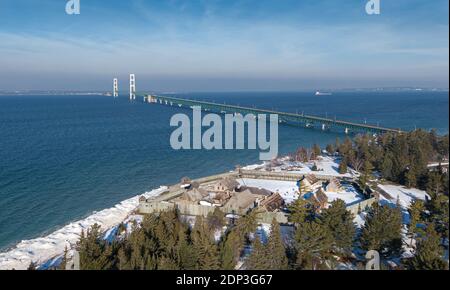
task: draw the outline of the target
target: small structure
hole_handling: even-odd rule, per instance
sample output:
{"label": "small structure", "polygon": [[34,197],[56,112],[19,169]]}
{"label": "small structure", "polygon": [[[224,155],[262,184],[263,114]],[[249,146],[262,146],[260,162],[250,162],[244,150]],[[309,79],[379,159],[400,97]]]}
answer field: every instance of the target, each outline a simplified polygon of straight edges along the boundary
{"label": "small structure", "polygon": [[322,187],[323,183],[322,181],[318,179],[315,175],[311,174],[310,175],[304,176],[300,181],[301,183],[307,191],[313,191],[321,187]]}
{"label": "small structure", "polygon": [[315,198],[317,199],[320,210],[325,208],[328,207],[328,197],[325,193],[321,187],[315,194]]}
{"label": "small structure", "polygon": [[233,194],[233,195],[227,202],[224,206],[226,214],[227,213],[235,213],[241,215],[256,207],[258,202],[263,197],[256,195],[252,194],[248,192],[237,192]]}
{"label": "small structure", "polygon": [[218,192],[234,192],[238,189],[240,185],[235,179],[231,178],[225,178],[214,184],[213,189],[213,191]]}
{"label": "small structure", "polygon": [[338,192],[342,190],[342,186],[340,182],[337,178],[332,178],[325,186],[325,190],[328,192]]}
{"label": "small structure", "polygon": [[280,208],[285,204],[284,200],[279,193],[275,193],[268,197],[266,197],[262,202],[261,200],[260,207],[261,207],[270,212],[272,212]]}
{"label": "small structure", "polygon": [[269,190],[263,188],[249,187],[245,186],[241,186],[239,189],[240,192],[246,192],[257,195],[264,196],[270,196],[274,193]]}
{"label": "small structure", "polygon": [[208,195],[208,193],[203,189],[197,188],[184,192],[179,198],[179,200],[183,201],[194,202],[198,202]]}
{"label": "small structure", "polygon": [[319,212],[323,209],[328,207],[328,198],[322,188],[319,188],[315,193],[311,192],[304,195],[303,197],[305,200],[309,200],[312,204],[317,212]]}

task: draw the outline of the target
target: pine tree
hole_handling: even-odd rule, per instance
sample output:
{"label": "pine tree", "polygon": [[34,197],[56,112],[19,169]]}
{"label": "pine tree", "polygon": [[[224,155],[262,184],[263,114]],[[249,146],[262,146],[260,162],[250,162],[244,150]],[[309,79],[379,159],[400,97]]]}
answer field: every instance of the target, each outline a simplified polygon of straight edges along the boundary
{"label": "pine tree", "polygon": [[236,224],[236,230],[240,237],[247,241],[249,241],[249,233],[254,232],[257,226],[257,216],[258,212],[254,210],[239,218]]}
{"label": "pine tree", "polygon": [[244,237],[234,228],[227,233],[224,241],[221,246],[221,269],[226,270],[234,270],[243,249],[245,241]]}
{"label": "pine tree", "polygon": [[397,255],[401,254],[402,244],[402,237],[401,233],[402,229],[402,216],[401,209],[398,207],[393,208],[389,206],[381,206],[377,204],[374,204],[368,213],[365,224],[363,228],[360,240],[362,248],[367,251],[371,250],[375,250],[385,257],[396,254]]}
{"label": "pine tree", "polygon": [[326,260],[329,256],[333,242],[333,238],[328,228],[315,221],[310,221],[304,223],[296,229],[295,236],[297,256],[296,268],[301,269],[317,269],[325,265]]}
{"label": "pine tree", "polygon": [[208,226],[213,230],[221,230],[222,228],[225,224],[225,215],[223,212],[223,211],[216,207],[212,213],[208,214],[207,219]]}
{"label": "pine tree", "polygon": [[77,249],[80,255],[80,264],[81,270],[102,270],[107,269],[111,266],[110,259],[111,250],[101,238],[102,237],[102,233],[98,224],[95,224],[89,229],[85,237],[83,232],[77,245]]}
{"label": "pine tree", "polygon": [[416,186],[417,182],[416,170],[415,167],[412,166],[406,171],[405,176],[405,184],[408,188],[412,188]]}
{"label": "pine tree", "polygon": [[132,268],[129,262],[129,253],[127,253],[127,251],[126,246],[122,245],[122,246],[118,251],[117,260],[118,258],[118,269],[121,270],[132,270]]}
{"label": "pine tree", "polygon": [[268,268],[270,270],[283,270],[288,268],[288,262],[286,254],[286,250],[281,236],[280,226],[274,218],[271,225],[271,232],[267,244],[267,254],[266,256]]}
{"label": "pine tree", "polygon": [[340,145],[340,140],[337,136],[335,142],[335,150],[339,151]]}
{"label": "pine tree", "polygon": [[443,258],[444,251],[440,244],[440,236],[436,231],[433,224],[428,224],[426,228],[426,232],[424,236],[420,240],[418,244],[415,256],[408,262],[409,268],[413,270],[448,270],[449,267],[447,262]]}
{"label": "pine tree", "polygon": [[192,231],[191,238],[193,243],[193,247],[194,251],[198,254],[198,258],[197,265],[199,270],[214,270],[218,269],[220,264],[217,247],[213,241],[210,229],[208,228],[206,223],[202,217],[197,217],[195,225]]}
{"label": "pine tree", "polygon": [[415,234],[421,229],[417,225],[422,222],[422,216],[424,209],[424,205],[423,201],[419,200],[414,200],[411,204],[408,210],[410,215],[410,223],[409,225],[408,232],[411,237],[411,244],[413,240],[415,236]]}
{"label": "pine tree", "polygon": [[259,238],[260,237],[255,237],[255,239],[253,243],[252,251],[250,255],[247,259],[245,264],[247,270],[267,270],[269,269],[268,260],[268,252],[266,248],[262,243]]}
{"label": "pine tree", "polygon": [[346,174],[348,172],[348,168],[347,163],[345,160],[341,160],[341,162],[340,162],[338,170],[340,174]]}
{"label": "pine tree", "polygon": [[314,144],[312,149],[312,153],[313,152],[315,157],[317,157],[321,155],[321,149],[319,145],[318,144]]}
{"label": "pine tree", "polygon": [[330,207],[322,211],[320,219],[323,225],[327,227],[331,233],[334,241],[334,245],[338,252],[342,252],[346,255],[351,254],[353,245],[353,241],[355,236],[356,231],[356,227],[353,221],[353,216],[350,212],[346,210],[346,205],[344,201],[337,199],[331,203]]}
{"label": "pine tree", "polygon": [[291,222],[295,224],[301,224],[311,217],[313,215],[312,212],[312,207],[309,201],[306,200],[300,197],[288,206],[291,213],[289,216],[290,223]]}
{"label": "pine tree", "polygon": [[32,261],[32,263],[31,261],[27,269],[28,271],[32,271],[37,270],[37,263],[36,263]]}
{"label": "pine tree", "polygon": [[59,270],[65,270],[67,266],[68,258],[68,249],[66,245],[64,251],[62,258],[61,257],[61,261],[58,267]]}
{"label": "pine tree", "polygon": [[178,235],[178,239],[176,247],[176,257],[178,264],[179,269],[184,270],[194,270],[196,266],[195,262],[199,259],[198,258],[193,250],[192,244],[191,246],[188,241],[188,237],[185,228],[180,228]]}
{"label": "pine tree", "polygon": [[271,232],[267,244],[265,245],[261,242],[258,236],[254,239],[252,246],[252,251],[250,255],[246,261],[246,268],[249,270],[283,270],[288,268],[288,260],[286,254],[286,249],[282,240],[281,235],[280,227],[278,223],[274,220],[271,225]]}
{"label": "pine tree", "polygon": [[335,149],[333,145],[332,144],[328,144],[326,147],[326,151],[330,154],[331,154],[331,155],[335,153]]}
{"label": "pine tree", "polygon": [[382,177],[388,180],[391,180],[392,178],[392,169],[393,165],[392,160],[392,154],[388,153],[386,153],[383,159],[383,161],[381,165],[381,173]]}
{"label": "pine tree", "polygon": [[165,256],[163,256],[158,259],[158,270],[180,270],[176,262],[172,258]]}

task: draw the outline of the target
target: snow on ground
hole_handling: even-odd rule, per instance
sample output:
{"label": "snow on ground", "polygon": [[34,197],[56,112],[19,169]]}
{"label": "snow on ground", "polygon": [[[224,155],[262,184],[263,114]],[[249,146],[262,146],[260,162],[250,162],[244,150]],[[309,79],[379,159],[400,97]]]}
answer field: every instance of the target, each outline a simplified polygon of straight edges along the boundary
{"label": "snow on ground", "polygon": [[354,220],[353,220],[356,225],[358,228],[362,228],[364,226],[366,217],[367,216],[367,212],[362,212],[359,214],[355,215]]}
{"label": "snow on ground", "polygon": [[237,181],[242,185],[252,187],[261,188],[269,190],[273,192],[278,192],[282,197],[285,201],[288,204],[292,202],[298,198],[298,188],[296,182],[286,181],[267,180],[261,179],[254,179],[242,178]]}
{"label": "snow on ground", "polygon": [[325,193],[328,197],[328,202],[330,203],[335,200],[339,199],[343,200],[346,204],[348,206],[353,205],[362,201],[365,199],[351,184],[343,184],[342,188],[343,189],[338,192],[325,192]]}
{"label": "snow on ground", "polygon": [[426,197],[430,198],[430,196],[424,191],[418,189],[412,188],[407,188],[403,186],[397,185],[379,185],[377,186],[391,196],[391,200],[383,196],[381,197],[387,202],[396,204],[398,197],[400,204],[403,208],[407,209],[413,201],[418,199],[422,200],[426,200]]}
{"label": "snow on ground", "polygon": [[[280,171],[288,169],[290,167],[297,168],[294,170],[289,170],[290,173],[303,174],[313,174],[318,176],[322,175],[339,177],[344,178],[344,177],[349,178],[356,176],[356,172],[349,168],[348,170],[349,172],[345,174],[339,174],[339,159],[337,158],[326,156],[320,156],[317,161],[305,163],[297,162],[283,161],[283,165],[274,168],[275,171]],[[319,171],[313,171],[312,169],[314,165],[317,165]]]}
{"label": "snow on ground", "polygon": [[107,239],[117,230],[117,225],[127,220],[131,213],[137,208],[140,196],[144,196],[148,198],[159,195],[167,189],[165,186],[160,188],[126,200],[111,208],[97,212],[82,220],[71,223],[47,236],[20,242],[16,247],[9,251],[4,253],[0,253],[0,270],[7,269],[15,269],[19,270],[26,269],[32,261],[47,268],[57,262],[66,247],[71,248],[79,239],[82,230],[87,231],[93,224],[98,224],[106,232],[104,238]]}
{"label": "snow on ground", "polygon": [[431,197],[424,191],[418,189],[412,188],[407,188],[403,186],[397,185],[378,185],[379,188],[390,196],[386,196],[382,194],[380,196],[380,204],[388,204],[393,206],[396,205],[398,199],[403,210],[403,218],[405,224],[409,224],[409,216],[408,209],[413,201],[418,199],[421,200],[425,200],[427,196],[429,198]]}
{"label": "snow on ground", "polygon": [[265,165],[265,163],[261,163],[263,164],[255,164],[246,166],[241,169],[248,170],[257,170],[263,168]]}
{"label": "snow on ground", "polygon": [[[263,188],[280,194],[287,204],[289,204],[298,199],[298,188],[296,182],[286,181],[269,180],[261,179],[252,179],[244,178],[237,181],[242,185],[259,188]],[[348,206],[352,205],[363,200],[364,198],[353,186],[349,185],[344,185],[342,190],[338,192],[325,192],[329,199],[329,202],[339,199],[343,200]]]}
{"label": "snow on ground", "polygon": [[418,189],[412,188],[407,188],[403,186],[397,185],[378,185],[379,189],[381,189],[385,194],[380,194],[380,204],[385,205],[395,206],[398,200],[402,209],[403,221],[404,225],[402,230],[403,242],[404,242],[403,247],[404,252],[402,256],[405,258],[409,258],[413,256],[415,251],[415,246],[416,242],[415,239],[411,239],[407,234],[408,229],[406,225],[410,224],[410,216],[408,210],[411,204],[415,200],[424,200],[430,197],[426,192]]}

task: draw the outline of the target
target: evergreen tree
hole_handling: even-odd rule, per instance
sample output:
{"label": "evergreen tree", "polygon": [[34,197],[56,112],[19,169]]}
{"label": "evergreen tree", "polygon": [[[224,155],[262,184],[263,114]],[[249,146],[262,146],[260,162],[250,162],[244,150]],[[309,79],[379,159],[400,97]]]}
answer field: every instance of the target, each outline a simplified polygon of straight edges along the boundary
{"label": "evergreen tree", "polygon": [[248,242],[249,240],[249,234],[255,231],[255,230],[257,226],[257,216],[258,212],[254,210],[239,218],[236,224],[236,230],[242,239]]}
{"label": "evergreen tree", "polygon": [[416,170],[415,167],[412,166],[406,171],[405,176],[405,184],[408,188],[412,188],[416,186],[417,182]]}
{"label": "evergreen tree", "polygon": [[102,233],[98,224],[94,224],[87,232],[85,237],[83,231],[77,246],[77,250],[79,251],[80,259],[80,266],[81,270],[100,270],[109,269],[111,266],[110,256],[111,252],[111,248],[106,245],[106,242],[101,239]]}
{"label": "evergreen tree", "polygon": [[356,227],[353,221],[354,216],[348,211],[347,211],[345,202],[340,199],[337,199],[331,203],[330,207],[322,211],[320,219],[323,225],[327,227],[333,237],[334,246],[337,250],[338,253],[343,253],[346,255],[350,255],[352,251],[353,243],[356,231]]}
{"label": "evergreen tree", "polygon": [[432,197],[432,199],[437,197],[439,194],[443,192],[442,189],[442,179],[441,175],[437,172],[430,172],[428,175],[427,181],[426,188],[427,193]]}
{"label": "evergreen tree", "polygon": [[402,237],[401,233],[402,229],[402,215],[400,207],[381,206],[377,204],[374,204],[368,213],[365,224],[363,228],[360,240],[362,248],[367,251],[371,250],[375,250],[385,257],[392,255],[398,255],[401,253],[402,245]]}
{"label": "evergreen tree", "polygon": [[444,253],[442,248],[440,244],[440,238],[439,234],[435,230],[433,224],[428,224],[426,228],[426,232],[424,236],[420,240],[418,244],[415,256],[408,262],[409,268],[413,270],[448,270],[448,264],[443,258]]}
{"label": "evergreen tree", "polygon": [[215,270],[219,269],[220,264],[217,247],[213,241],[212,236],[210,230],[207,226],[207,223],[201,217],[197,217],[196,222],[191,235],[192,240],[193,244],[193,248],[196,252],[198,256],[197,265],[199,270]]}
{"label": "evergreen tree", "polygon": [[270,255],[268,258],[268,252],[266,248],[262,243],[259,238],[260,237],[255,237],[255,239],[253,243],[252,251],[250,255],[247,259],[245,264],[247,270],[267,270],[269,269],[268,260],[270,259]]}
{"label": "evergreen tree", "polygon": [[179,270],[179,268],[175,260],[174,261],[171,257],[163,256],[158,259],[158,270]]}
{"label": "evergreen tree", "polygon": [[216,207],[212,213],[208,214],[207,219],[208,226],[213,230],[221,230],[222,228],[225,224],[225,215],[223,212],[223,211]]}
{"label": "evergreen tree", "polygon": [[68,258],[68,249],[66,245],[64,251],[62,258],[61,257],[61,261],[58,267],[59,270],[65,270],[67,266]]}
{"label": "evergreen tree", "polygon": [[346,174],[348,172],[348,168],[347,163],[345,160],[341,160],[341,162],[340,162],[338,170],[340,174]]}
{"label": "evergreen tree", "polygon": [[132,270],[131,263],[130,265],[129,258],[129,253],[126,252],[127,250],[125,246],[123,244],[122,246],[118,251],[118,269],[121,270]]}
{"label": "evergreen tree", "polygon": [[335,143],[335,147],[334,145],[335,151],[339,151],[340,145],[340,139],[337,137],[336,136]]}
{"label": "evergreen tree", "polygon": [[226,270],[231,270],[235,269],[237,263],[243,249],[245,241],[244,237],[238,233],[235,227],[227,233],[224,241],[221,247],[221,269]]}
{"label": "evergreen tree", "polygon": [[295,236],[297,256],[296,267],[298,269],[310,269],[312,270],[324,267],[326,260],[329,256],[333,242],[333,238],[328,228],[315,221],[310,221],[304,223],[296,229]]}
{"label": "evergreen tree", "polygon": [[286,254],[286,249],[282,240],[281,235],[280,227],[278,223],[274,220],[271,225],[271,232],[266,246],[260,241],[259,237],[255,237],[253,242],[253,246],[252,251],[246,262],[246,268],[250,270],[283,270],[288,268],[288,260]]}
{"label": "evergreen tree", "polygon": [[364,193],[367,193],[368,191],[368,184],[370,180],[370,178],[372,174],[373,167],[370,161],[366,160],[364,163],[364,171],[360,176],[358,180],[358,182],[360,186]]}
{"label": "evergreen tree", "polygon": [[178,235],[178,239],[176,247],[176,258],[179,269],[184,270],[194,270],[196,267],[195,261],[196,262],[198,258],[192,248],[188,241],[188,236],[184,227],[180,227]]}
{"label": "evergreen tree", "polygon": [[286,254],[286,250],[281,236],[280,226],[274,218],[271,225],[271,232],[267,244],[266,249],[267,247],[267,252],[266,256],[268,268],[270,270],[283,270],[288,268],[288,262]]}
{"label": "evergreen tree", "polygon": [[289,216],[290,223],[291,222],[295,224],[301,224],[313,216],[312,210],[312,206],[310,202],[300,197],[292,203],[290,204],[288,208],[291,213]]}
{"label": "evergreen tree", "polygon": [[431,199],[427,200],[426,207],[430,214],[429,220],[435,224],[436,229],[442,236],[442,238],[448,239],[449,233],[449,197],[443,193],[439,193],[434,195],[432,195]]}
{"label": "evergreen tree", "polygon": [[414,200],[411,204],[408,210],[410,215],[410,222],[408,230],[408,232],[411,237],[411,244],[416,234],[420,231],[420,227],[418,227],[418,224],[422,222],[422,216],[424,208],[424,204],[423,201],[419,200]]}
{"label": "evergreen tree", "polygon": [[37,270],[37,263],[36,263],[32,261],[32,263],[31,261],[27,269],[28,271],[32,271]]}
{"label": "evergreen tree", "polygon": [[319,145],[318,144],[314,144],[312,150],[313,154],[314,152],[315,157],[317,157],[321,155],[321,149]]}
{"label": "evergreen tree", "polygon": [[383,161],[380,168],[382,177],[388,180],[392,180],[392,169],[393,165],[392,160],[392,154],[388,153],[385,153],[385,158],[384,156]]}
{"label": "evergreen tree", "polygon": [[333,145],[332,144],[328,144],[326,147],[326,151],[330,154],[334,154],[335,153],[335,149]]}

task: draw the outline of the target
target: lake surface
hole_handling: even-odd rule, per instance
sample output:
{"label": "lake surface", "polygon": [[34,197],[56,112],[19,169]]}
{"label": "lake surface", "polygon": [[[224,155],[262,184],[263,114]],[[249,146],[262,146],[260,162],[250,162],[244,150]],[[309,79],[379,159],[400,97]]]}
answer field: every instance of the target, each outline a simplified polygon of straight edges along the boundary
{"label": "lake surface", "polygon": [[[243,165],[259,162],[259,152],[254,150],[188,151],[175,151],[170,147],[169,138],[172,131],[169,122],[172,115],[179,112],[190,113],[186,110],[166,106],[145,104],[140,101],[130,103],[125,95],[117,99],[104,96],[0,96],[0,249],[5,249],[24,239],[34,238],[53,231],[72,221],[85,217],[96,211],[113,206],[123,200],[163,185],[178,182],[181,177],[188,176],[194,178],[230,170],[237,164]],[[327,96],[316,96],[312,93],[219,93],[179,94],[178,96],[245,106],[271,109],[290,112],[303,112],[307,114],[359,122],[365,122],[382,126],[410,130],[416,127],[427,129],[436,128],[440,134],[448,134],[449,114],[449,92],[356,92],[346,93],[342,92]],[[345,136],[339,133],[285,126],[279,126],[279,145],[281,154],[291,152],[300,146],[311,146],[315,143],[325,145]]]}

